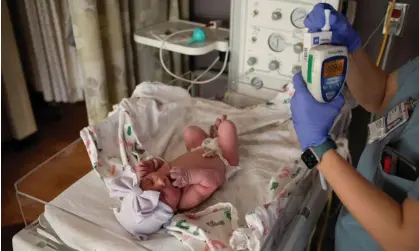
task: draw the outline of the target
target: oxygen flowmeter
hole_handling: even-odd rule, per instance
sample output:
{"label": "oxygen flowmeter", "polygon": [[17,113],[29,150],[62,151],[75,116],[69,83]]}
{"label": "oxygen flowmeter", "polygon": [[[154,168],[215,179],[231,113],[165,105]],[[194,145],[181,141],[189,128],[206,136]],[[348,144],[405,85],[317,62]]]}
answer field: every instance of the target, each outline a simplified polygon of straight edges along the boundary
{"label": "oxygen flowmeter", "polygon": [[304,62],[302,68],[302,74],[309,91],[318,102],[325,103],[332,101],[343,89],[346,78],[348,63],[348,54],[346,46],[331,45],[332,32],[330,30],[330,26],[329,19],[331,10],[325,9],[325,25],[322,29],[322,32],[310,33],[306,33],[304,36]]}

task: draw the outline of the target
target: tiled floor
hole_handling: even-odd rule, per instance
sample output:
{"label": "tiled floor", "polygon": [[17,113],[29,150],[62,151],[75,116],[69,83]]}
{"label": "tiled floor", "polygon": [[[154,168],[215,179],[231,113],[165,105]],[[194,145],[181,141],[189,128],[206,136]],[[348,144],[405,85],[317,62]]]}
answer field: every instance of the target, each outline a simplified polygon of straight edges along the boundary
{"label": "tiled floor", "polygon": [[[65,147],[78,138],[80,129],[87,125],[87,118],[84,103],[78,103],[76,104],[60,105],[54,108],[61,115],[61,119],[47,119],[47,122],[38,123],[38,132],[34,140],[26,142],[24,146],[20,146],[2,145],[2,157],[1,161],[2,173],[2,227],[10,226],[23,223],[17,203],[14,187],[14,182],[22,176]],[[45,121],[45,115],[42,119],[36,121]]]}

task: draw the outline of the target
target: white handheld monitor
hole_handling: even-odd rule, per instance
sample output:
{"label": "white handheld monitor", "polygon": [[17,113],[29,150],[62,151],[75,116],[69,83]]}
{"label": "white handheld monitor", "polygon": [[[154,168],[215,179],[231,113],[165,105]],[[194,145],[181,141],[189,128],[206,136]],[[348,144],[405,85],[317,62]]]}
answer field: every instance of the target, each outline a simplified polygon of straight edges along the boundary
{"label": "white handheld monitor", "polygon": [[307,63],[303,65],[302,74],[308,89],[314,98],[321,103],[327,103],[334,99],[341,91],[344,85],[346,78],[348,63],[348,54],[346,46],[320,45],[310,49],[307,59]]}

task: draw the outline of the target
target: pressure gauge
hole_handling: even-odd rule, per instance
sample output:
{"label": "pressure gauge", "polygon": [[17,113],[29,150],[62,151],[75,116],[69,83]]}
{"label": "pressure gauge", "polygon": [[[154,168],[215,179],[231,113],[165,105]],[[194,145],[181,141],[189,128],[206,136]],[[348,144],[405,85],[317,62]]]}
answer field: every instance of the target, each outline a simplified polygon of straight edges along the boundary
{"label": "pressure gauge", "polygon": [[272,33],[274,34],[271,34],[268,40],[269,48],[275,52],[280,52],[284,50],[286,46],[286,42],[284,38],[283,38],[281,34],[277,33]]}
{"label": "pressure gauge", "polygon": [[293,10],[291,14],[291,23],[297,28],[301,29],[305,27],[304,22],[305,19],[307,15],[308,14],[306,9],[302,8],[297,8]]}

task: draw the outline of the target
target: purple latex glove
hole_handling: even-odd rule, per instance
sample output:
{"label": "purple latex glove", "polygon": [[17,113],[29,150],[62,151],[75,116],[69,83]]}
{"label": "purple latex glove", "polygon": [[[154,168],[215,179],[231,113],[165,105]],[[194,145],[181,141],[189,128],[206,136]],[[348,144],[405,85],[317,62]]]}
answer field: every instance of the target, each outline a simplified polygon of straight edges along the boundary
{"label": "purple latex glove", "polygon": [[319,32],[325,24],[325,20],[324,9],[330,9],[331,11],[329,20],[332,33],[332,43],[346,46],[349,52],[353,52],[361,47],[361,41],[359,36],[350,24],[345,16],[335,10],[330,4],[323,3],[316,4],[312,11],[308,14],[303,24],[308,28],[310,32]]}
{"label": "purple latex glove", "polygon": [[328,103],[320,103],[315,100],[309,92],[300,72],[293,76],[293,80],[295,92],[290,102],[293,122],[296,133],[303,151],[313,146],[318,146],[330,138],[329,132],[334,123],[336,117],[339,115],[340,111],[344,104],[344,98],[340,93],[335,99]]}

